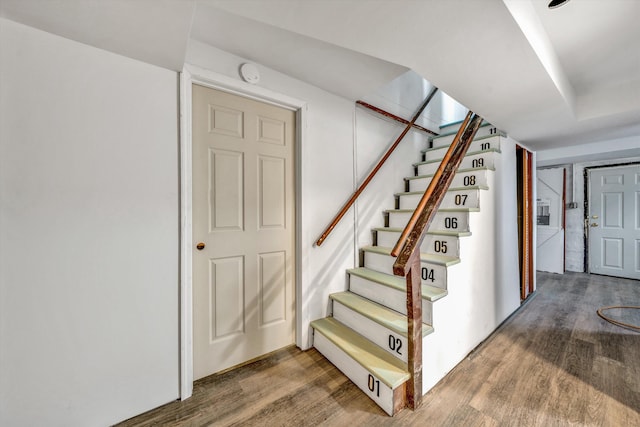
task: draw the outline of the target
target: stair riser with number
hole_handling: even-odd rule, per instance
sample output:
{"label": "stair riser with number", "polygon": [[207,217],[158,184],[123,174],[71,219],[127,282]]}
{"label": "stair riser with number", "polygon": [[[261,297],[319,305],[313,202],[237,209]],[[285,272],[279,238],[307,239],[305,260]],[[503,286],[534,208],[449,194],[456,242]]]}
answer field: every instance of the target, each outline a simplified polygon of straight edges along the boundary
{"label": "stair riser with number", "polygon": [[361,390],[368,396],[389,415],[393,415],[394,411],[394,403],[397,399],[394,393],[399,394],[404,392],[404,388],[393,390],[373,375],[361,365],[353,359],[348,357],[343,351],[321,333],[314,333],[314,347],[345,374]]}
{"label": "stair riser with number", "polygon": [[406,336],[402,335],[383,326],[365,316],[356,312],[339,302],[334,300],[332,303],[333,317],[345,325],[358,332],[366,338],[388,352],[392,355],[405,363],[407,362],[407,353],[408,345]]}
{"label": "stair riser with number", "polygon": [[[492,126],[484,126],[479,128],[474,139],[474,141],[478,140],[484,137],[504,135],[504,133]],[[455,133],[451,132],[451,133],[440,136],[433,139],[433,147],[436,148],[437,147],[450,146],[453,141],[455,137]]]}
{"label": "stair riser with number", "polygon": [[[422,288],[423,352],[424,369],[429,372],[423,377],[423,392],[434,385],[457,362],[448,356],[452,349],[458,362],[469,344],[466,330],[487,328],[486,322],[475,322],[466,314],[472,311],[481,312],[494,304],[496,299],[485,290],[475,289],[474,283],[478,282],[476,275],[487,269],[485,289],[489,289],[494,280],[492,273],[493,264],[487,264],[486,257],[470,256],[488,245],[495,249],[491,236],[497,226],[493,221],[493,197],[486,190],[495,184],[495,165],[499,158],[503,133],[486,124],[479,131],[462,161],[421,245],[420,275]],[[384,226],[372,229],[374,246],[361,247],[361,267],[348,270],[348,291],[331,295],[332,325],[328,330],[324,318],[314,322],[314,346],[342,371],[364,392],[390,415],[394,414],[402,402],[406,387],[408,341],[405,330],[397,325],[406,326],[406,281],[393,275],[394,258],[389,254],[432,178],[454,134],[434,138],[431,148],[423,151],[421,162],[413,164],[417,177],[405,178],[406,192],[396,194],[395,209],[384,212]],[[480,199],[489,204],[487,213],[491,218],[480,215]],[[465,246],[464,239],[472,234],[473,244]],[[440,332],[432,326],[434,322],[443,322]],[[451,299],[446,297],[451,286],[455,286]],[[444,297],[446,304],[438,304],[438,300]],[[505,141],[505,149],[512,149]],[[332,327],[341,334],[331,332]],[[475,306],[481,301],[482,307]]]}
{"label": "stair riser with number", "polygon": [[[495,161],[494,156],[500,152],[493,150],[488,150],[486,151],[478,152],[474,153],[470,152],[463,159],[459,167],[462,170],[474,168],[486,168],[493,169],[495,165]],[[420,163],[416,164],[418,176],[427,175],[433,175],[437,170],[439,166],[439,161],[431,161],[426,163]]]}
{"label": "stair riser with number", "polygon": [[[462,190],[448,191],[444,197],[440,207],[443,208],[459,208],[463,207],[470,208],[479,208],[479,200],[478,189]],[[398,209],[415,209],[418,203],[422,197],[422,193],[418,193],[416,194],[404,194],[399,196]]]}
{"label": "stair riser with number", "polygon": [[[447,212],[440,209],[435,215],[430,227],[431,230],[442,230],[464,232],[469,232],[469,212],[465,211],[453,212]],[[408,222],[413,212],[399,212],[389,211],[388,216],[388,221],[387,226],[391,228],[404,228]]]}
{"label": "stair riser with number", "polygon": [[[406,316],[406,291],[392,288],[376,282],[371,281],[355,275],[350,275],[349,284],[349,290],[363,297],[392,309]],[[432,302],[422,299],[423,323],[432,324]]]}
{"label": "stair riser with number", "polygon": [[[447,289],[447,267],[443,265],[424,261],[421,261],[421,274],[422,284],[433,286],[443,289]],[[395,258],[388,255],[384,255],[371,252],[365,252],[364,257],[364,267],[387,274],[393,274],[393,265]]]}
{"label": "stair riser with number", "polygon": [[[459,238],[456,236],[441,235],[427,234],[422,242],[420,250],[421,253],[445,255],[455,257],[459,257]],[[394,247],[399,238],[401,233],[396,231],[389,231],[377,230],[377,245],[384,247]]]}
{"label": "stair riser with number", "polygon": [[[499,150],[501,138],[500,136],[491,136],[474,140],[466,152],[471,153],[493,149]],[[441,146],[425,150],[423,153],[423,161],[438,160],[442,158],[448,146]]]}

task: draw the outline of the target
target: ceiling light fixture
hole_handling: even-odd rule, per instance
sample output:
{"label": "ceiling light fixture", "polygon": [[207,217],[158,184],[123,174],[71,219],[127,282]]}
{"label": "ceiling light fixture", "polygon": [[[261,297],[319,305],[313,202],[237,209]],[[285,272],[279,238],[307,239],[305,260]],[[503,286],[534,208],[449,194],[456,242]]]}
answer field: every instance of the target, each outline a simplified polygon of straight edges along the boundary
{"label": "ceiling light fixture", "polygon": [[557,8],[567,3],[570,0],[553,0],[549,2],[548,8],[551,9]]}

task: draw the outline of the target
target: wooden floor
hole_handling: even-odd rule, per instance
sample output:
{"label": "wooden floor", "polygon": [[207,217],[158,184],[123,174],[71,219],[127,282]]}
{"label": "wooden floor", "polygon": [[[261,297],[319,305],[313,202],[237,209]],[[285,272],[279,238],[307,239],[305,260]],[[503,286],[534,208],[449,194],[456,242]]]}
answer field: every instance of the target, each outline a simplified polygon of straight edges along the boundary
{"label": "wooden floor", "polygon": [[[597,316],[596,308],[610,305],[640,305],[640,281],[618,279],[574,273],[559,275],[538,273],[538,292],[495,333],[471,354],[425,396],[422,407],[416,411],[405,410],[391,419],[315,350],[302,352],[294,348],[286,349],[245,367],[195,382],[193,397],[183,402],[174,402],[124,422],[119,426],[206,426],[210,425],[267,426],[372,426],[389,425],[460,426],[640,426],[640,333],[612,325]],[[638,315],[624,319],[638,322]]]}

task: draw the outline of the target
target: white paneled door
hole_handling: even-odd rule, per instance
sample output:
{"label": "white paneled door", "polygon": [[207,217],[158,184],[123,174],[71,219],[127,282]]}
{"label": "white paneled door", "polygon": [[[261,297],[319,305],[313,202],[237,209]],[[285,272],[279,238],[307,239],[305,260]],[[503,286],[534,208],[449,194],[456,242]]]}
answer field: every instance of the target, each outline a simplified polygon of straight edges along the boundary
{"label": "white paneled door", "polygon": [[295,315],[294,256],[294,166],[295,112],[253,100],[193,84],[193,282],[194,380],[240,364],[294,342]]}
{"label": "white paneled door", "polygon": [[589,172],[589,215],[588,219],[589,235],[589,265],[591,273],[636,279],[640,279],[640,164],[622,167],[594,169]]}

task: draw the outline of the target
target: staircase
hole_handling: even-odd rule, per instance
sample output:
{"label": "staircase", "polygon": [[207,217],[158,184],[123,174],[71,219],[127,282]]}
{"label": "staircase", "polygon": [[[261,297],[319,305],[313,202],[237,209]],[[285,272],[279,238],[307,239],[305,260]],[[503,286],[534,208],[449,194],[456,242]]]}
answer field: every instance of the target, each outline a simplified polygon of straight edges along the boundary
{"label": "staircase", "polygon": [[[432,148],[423,151],[421,162],[414,164],[415,176],[405,178],[405,191],[395,195],[396,209],[384,211],[384,226],[373,230],[373,245],[361,248],[361,267],[348,270],[349,290],[330,295],[332,316],[312,322],[314,347],[345,374],[389,415],[393,415],[405,406],[405,389],[410,376],[407,366],[407,350],[406,283],[404,278],[393,275],[394,258],[390,253],[438,167],[460,124],[454,123],[441,128],[441,134],[432,140]],[[440,379],[460,360],[440,362],[448,357],[449,346],[445,338],[457,333],[453,325],[468,303],[468,299],[454,297],[449,304],[441,304],[455,294],[463,294],[480,262],[472,260],[479,255],[471,252],[483,244],[479,241],[469,245],[476,237],[473,225],[478,226],[477,234],[482,235],[480,215],[492,215],[493,211],[489,205],[486,214],[481,209],[482,194],[490,191],[501,141],[505,135],[486,122],[480,127],[463,160],[429,228],[420,249],[422,289],[423,343],[423,371],[427,379],[423,384],[423,394]],[[462,358],[470,349],[463,349]]]}

